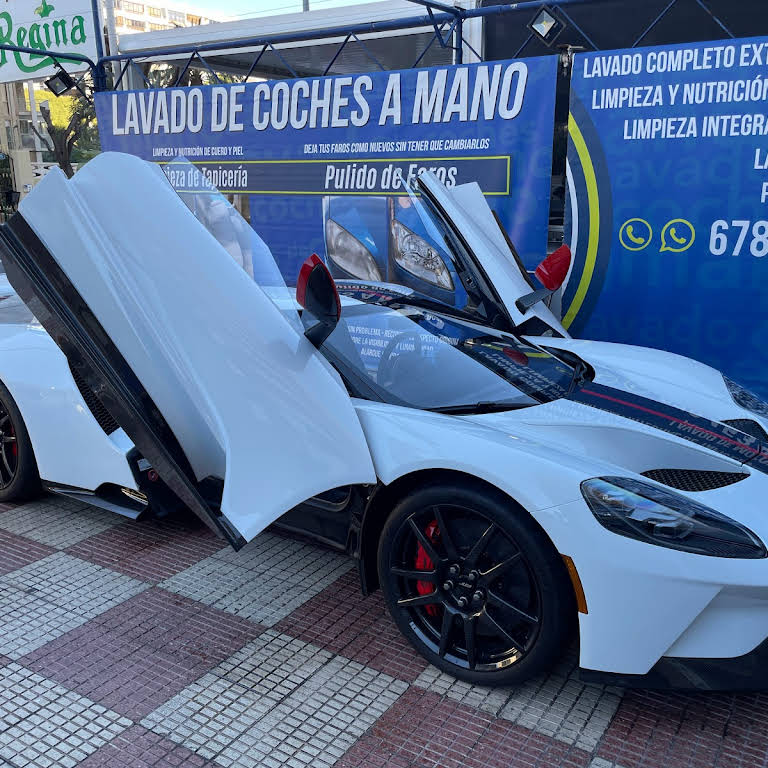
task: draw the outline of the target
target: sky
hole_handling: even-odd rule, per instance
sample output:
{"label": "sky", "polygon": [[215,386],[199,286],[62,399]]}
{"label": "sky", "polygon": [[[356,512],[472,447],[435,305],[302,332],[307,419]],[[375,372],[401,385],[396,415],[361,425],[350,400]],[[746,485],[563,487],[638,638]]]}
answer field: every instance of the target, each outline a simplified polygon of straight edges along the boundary
{"label": "sky", "polygon": [[[229,18],[248,18],[267,15],[276,15],[302,11],[302,0],[192,0],[195,8],[209,13],[212,18],[219,16],[225,16]],[[309,0],[310,10],[361,4],[375,0]]]}

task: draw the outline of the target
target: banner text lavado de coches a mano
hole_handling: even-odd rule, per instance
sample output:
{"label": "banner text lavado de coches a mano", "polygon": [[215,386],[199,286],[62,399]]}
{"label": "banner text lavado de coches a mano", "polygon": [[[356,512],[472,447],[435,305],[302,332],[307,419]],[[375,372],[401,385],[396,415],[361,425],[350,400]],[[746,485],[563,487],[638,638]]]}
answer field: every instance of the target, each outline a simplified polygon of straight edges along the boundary
{"label": "banner text lavado de coches a mano", "polygon": [[103,149],[129,152],[162,164],[181,154],[192,160],[209,182],[227,193],[247,196],[251,225],[268,244],[290,283],[294,280],[300,263],[313,251],[327,256],[329,233],[336,224],[366,249],[378,266],[368,274],[390,279],[393,221],[398,215],[391,199],[405,196],[407,186],[423,168],[431,169],[449,186],[477,180],[497,211],[524,258],[534,267],[545,254],[549,202],[556,60],[550,57],[459,66],[315,78],[97,94],[97,108]]}

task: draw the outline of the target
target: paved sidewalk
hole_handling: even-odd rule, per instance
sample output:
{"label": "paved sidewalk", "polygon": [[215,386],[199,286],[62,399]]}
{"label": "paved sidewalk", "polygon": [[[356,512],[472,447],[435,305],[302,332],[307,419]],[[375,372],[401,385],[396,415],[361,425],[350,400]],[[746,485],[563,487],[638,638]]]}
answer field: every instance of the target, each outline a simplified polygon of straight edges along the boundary
{"label": "paved sidewalk", "polygon": [[768,765],[768,695],[689,695],[623,691],[580,684],[574,673],[575,657],[568,658],[549,676],[516,689],[486,689],[458,682],[427,665],[401,637],[387,615],[380,595],[361,598],[353,561],[312,545],[266,532],[237,554],[203,529],[172,524],[138,523],[58,498],[50,497],[20,507],[0,506],[0,766],[160,767],[335,766],[450,768],[567,766],[590,768],[742,768]]}

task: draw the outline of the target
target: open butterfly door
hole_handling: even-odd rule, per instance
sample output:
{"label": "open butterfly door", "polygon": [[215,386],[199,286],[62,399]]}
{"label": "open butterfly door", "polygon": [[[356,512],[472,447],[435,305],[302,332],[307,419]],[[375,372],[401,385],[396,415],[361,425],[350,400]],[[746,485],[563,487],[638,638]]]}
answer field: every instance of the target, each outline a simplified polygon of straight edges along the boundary
{"label": "open butterfly door", "polygon": [[[505,315],[509,325],[531,335],[550,333],[566,338],[570,335],[544,301],[529,302],[520,301],[544,286],[544,292],[550,287],[534,283],[511,247],[477,183],[467,183],[448,189],[432,172],[423,172],[418,178],[418,189],[428,198],[436,212],[457,235],[463,247],[453,249],[455,258],[461,261],[472,281],[472,289],[482,295],[486,307],[493,307]],[[549,261],[549,276],[554,277],[554,263]],[[537,277],[542,277],[537,268]],[[549,260],[539,265],[539,269]]]}
{"label": "open butterfly door", "polygon": [[337,486],[375,482],[375,472],[359,421],[339,375],[188,209],[155,166],[131,156],[106,152],[90,162],[69,181],[58,169],[49,173],[23,201],[18,214],[0,229],[0,253],[11,284],[137,447],[180,500],[237,549],[295,505]]}

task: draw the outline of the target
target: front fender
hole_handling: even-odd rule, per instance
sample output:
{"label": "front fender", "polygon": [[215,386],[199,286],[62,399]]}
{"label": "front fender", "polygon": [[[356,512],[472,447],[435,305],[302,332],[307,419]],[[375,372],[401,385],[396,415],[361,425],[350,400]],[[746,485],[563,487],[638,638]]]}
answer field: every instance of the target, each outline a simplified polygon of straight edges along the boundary
{"label": "front fender", "polygon": [[365,401],[355,401],[356,408],[371,454],[378,479],[387,486],[405,475],[426,470],[451,470],[476,477],[500,489],[531,513],[581,499],[580,484],[585,478],[612,471],[612,466],[597,460],[587,460],[559,450],[550,444],[540,444],[530,437],[524,427],[516,435],[458,416],[453,416]]}

